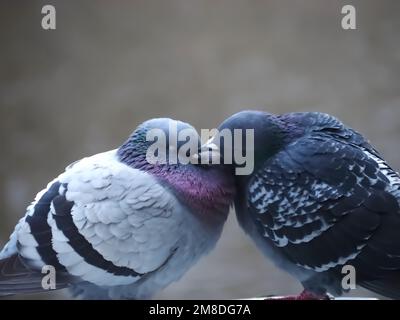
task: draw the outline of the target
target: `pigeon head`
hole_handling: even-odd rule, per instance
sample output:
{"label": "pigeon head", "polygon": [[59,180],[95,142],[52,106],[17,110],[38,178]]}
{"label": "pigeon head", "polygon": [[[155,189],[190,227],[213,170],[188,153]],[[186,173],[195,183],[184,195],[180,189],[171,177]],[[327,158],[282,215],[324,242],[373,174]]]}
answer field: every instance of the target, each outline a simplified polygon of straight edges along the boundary
{"label": "pigeon head", "polygon": [[121,160],[126,163],[136,168],[143,169],[147,171],[155,167],[160,168],[163,166],[178,166],[181,164],[194,163],[192,157],[197,157],[198,150],[200,146],[200,138],[195,128],[186,123],[167,118],[155,118],[144,122],[138,126],[125,143],[120,147],[118,152]]}
{"label": "pigeon head", "polygon": [[213,150],[214,154],[219,154],[221,161],[224,165],[230,166],[231,170],[238,167],[243,166],[238,155],[242,155],[254,162],[252,168],[256,168],[273,155],[285,145],[288,137],[288,129],[283,121],[281,121],[279,116],[261,111],[246,110],[235,114],[223,121],[218,128],[218,133],[204,145],[202,147],[203,150],[207,149]]}
{"label": "pigeon head", "polygon": [[230,174],[207,164],[203,165],[199,160],[199,152],[201,145],[201,140],[195,128],[186,123],[167,118],[157,118],[146,121],[140,125],[136,129],[117,151],[118,157],[120,161],[132,167],[146,172],[154,176],[160,181],[165,184],[185,203],[197,211],[204,212],[216,212],[221,211],[225,215],[232,200],[233,189]]}

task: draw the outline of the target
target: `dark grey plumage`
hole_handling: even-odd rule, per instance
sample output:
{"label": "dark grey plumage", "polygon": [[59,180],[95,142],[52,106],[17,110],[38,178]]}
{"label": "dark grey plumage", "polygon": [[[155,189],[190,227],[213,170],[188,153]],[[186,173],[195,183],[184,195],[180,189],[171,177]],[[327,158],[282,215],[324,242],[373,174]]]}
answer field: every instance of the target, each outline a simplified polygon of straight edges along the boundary
{"label": "dark grey plumage", "polygon": [[240,224],[261,250],[279,266],[300,280],[306,290],[319,295],[329,292],[338,296],[344,291],[341,285],[343,265],[355,266],[357,284],[383,295],[400,299],[400,177],[361,135],[328,114],[318,113],[290,113],[279,116],[257,111],[244,111],[229,118],[222,123],[219,129],[255,129],[255,171],[249,176],[236,176],[238,196],[235,201],[236,213]]}

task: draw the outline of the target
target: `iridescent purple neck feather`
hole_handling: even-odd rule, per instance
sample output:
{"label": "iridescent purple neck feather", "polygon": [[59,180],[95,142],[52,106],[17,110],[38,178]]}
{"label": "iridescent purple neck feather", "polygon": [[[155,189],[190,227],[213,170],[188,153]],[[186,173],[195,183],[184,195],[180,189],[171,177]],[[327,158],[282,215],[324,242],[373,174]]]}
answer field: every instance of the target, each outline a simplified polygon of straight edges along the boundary
{"label": "iridescent purple neck feather", "polygon": [[202,221],[208,222],[212,225],[215,220],[226,220],[230,206],[232,203],[235,190],[233,178],[227,169],[214,167],[191,164],[152,164],[147,161],[146,156],[147,146],[137,142],[141,138],[134,134],[118,149],[117,154],[120,161],[132,167],[146,172],[154,176],[175,194],[182,204],[186,206],[199,216],[203,216]]}

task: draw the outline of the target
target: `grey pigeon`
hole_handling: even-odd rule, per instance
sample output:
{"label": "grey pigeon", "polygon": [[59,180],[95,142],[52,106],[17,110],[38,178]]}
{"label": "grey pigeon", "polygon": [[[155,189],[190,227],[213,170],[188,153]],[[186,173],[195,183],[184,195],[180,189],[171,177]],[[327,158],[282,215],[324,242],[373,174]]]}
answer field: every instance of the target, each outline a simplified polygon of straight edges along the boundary
{"label": "grey pigeon", "polygon": [[234,191],[231,177],[222,170],[205,165],[188,164],[150,163],[146,157],[146,152],[152,142],[146,140],[146,133],[153,129],[161,130],[166,136],[166,150],[179,148],[184,142],[170,143],[168,138],[176,142],[176,133],[170,132],[170,123],[176,124],[178,133],[185,129],[196,130],[188,124],[164,118],[148,120],[140,125],[119,148],[82,159],[70,165],[39,194],[28,208],[25,216],[20,220],[6,245],[0,254],[0,295],[37,292],[43,290],[42,266],[49,265],[56,269],[56,289],[69,287],[74,296],[91,299],[134,299],[149,298],[172,282],[178,280],[186,271],[215,246],[225,222]]}
{"label": "grey pigeon", "polygon": [[[237,196],[235,200],[236,215],[240,225],[252,239],[260,250],[278,266],[300,281],[305,289],[301,295],[287,298],[301,299],[325,298],[327,293],[339,296],[351,286],[351,278],[343,278],[354,270],[356,284],[388,297],[400,300],[400,176],[387,163],[382,156],[363,136],[328,114],[311,112],[276,115],[258,111],[244,111],[227,118],[218,129],[254,129],[254,145],[244,146],[254,153],[254,171],[249,175],[236,175]],[[215,150],[219,145],[221,156],[234,150],[227,145],[224,149],[223,139],[218,135],[207,144]],[[234,161],[229,165],[232,175],[239,164]]]}

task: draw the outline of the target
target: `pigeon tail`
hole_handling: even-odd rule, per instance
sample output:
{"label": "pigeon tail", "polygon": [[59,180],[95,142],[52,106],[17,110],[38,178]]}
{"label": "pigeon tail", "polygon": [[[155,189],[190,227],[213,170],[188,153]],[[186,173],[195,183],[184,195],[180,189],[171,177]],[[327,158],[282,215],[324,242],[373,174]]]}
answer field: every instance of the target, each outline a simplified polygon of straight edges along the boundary
{"label": "pigeon tail", "polygon": [[[0,261],[0,296],[12,295],[22,293],[34,293],[48,291],[42,284],[43,278],[47,275],[28,268],[22,260],[21,256],[17,254],[14,254]],[[56,289],[62,289],[68,286],[65,276],[61,275],[57,275],[56,282]]]}

